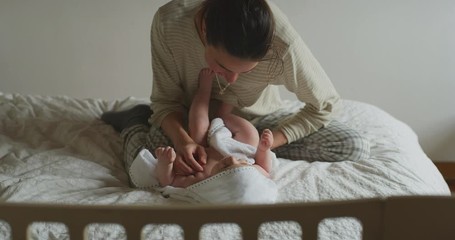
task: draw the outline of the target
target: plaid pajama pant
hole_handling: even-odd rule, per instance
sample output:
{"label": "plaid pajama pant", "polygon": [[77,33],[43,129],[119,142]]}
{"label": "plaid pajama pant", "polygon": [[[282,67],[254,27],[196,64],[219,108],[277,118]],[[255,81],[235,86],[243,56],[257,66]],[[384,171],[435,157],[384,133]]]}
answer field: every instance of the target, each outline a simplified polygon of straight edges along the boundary
{"label": "plaid pajama pant", "polygon": [[[332,121],[329,125],[312,134],[294,142],[279,147],[273,150],[278,157],[294,160],[303,160],[311,162],[316,161],[336,162],[349,160],[354,161],[368,158],[370,154],[370,146],[368,140],[363,137],[355,130],[337,121]],[[154,149],[160,146],[172,146],[172,142],[167,138],[161,129],[153,126],[151,127],[144,125],[135,125],[122,131],[125,167],[128,171],[136,156],[142,149],[146,148],[152,153],[154,153]],[[267,115],[255,120],[255,126],[261,133],[264,128],[275,128],[280,120],[292,114],[292,112],[278,111],[276,113]]]}

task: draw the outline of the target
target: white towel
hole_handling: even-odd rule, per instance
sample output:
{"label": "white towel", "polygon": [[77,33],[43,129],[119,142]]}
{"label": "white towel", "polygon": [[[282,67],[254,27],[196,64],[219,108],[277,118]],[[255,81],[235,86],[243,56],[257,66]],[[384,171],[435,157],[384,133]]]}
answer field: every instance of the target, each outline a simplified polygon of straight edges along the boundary
{"label": "white towel", "polygon": [[129,171],[130,178],[132,183],[135,187],[142,188],[155,188],[160,186],[158,179],[155,172],[157,167],[158,161],[147,149],[142,149],[138,154],[131,165]]}
{"label": "white towel", "polygon": [[243,167],[235,168],[224,171],[202,181],[185,188],[166,187],[162,189],[162,194],[169,197],[195,203],[224,204],[268,204],[276,202],[278,192],[277,185],[270,178],[266,177],[253,166],[245,166]]}

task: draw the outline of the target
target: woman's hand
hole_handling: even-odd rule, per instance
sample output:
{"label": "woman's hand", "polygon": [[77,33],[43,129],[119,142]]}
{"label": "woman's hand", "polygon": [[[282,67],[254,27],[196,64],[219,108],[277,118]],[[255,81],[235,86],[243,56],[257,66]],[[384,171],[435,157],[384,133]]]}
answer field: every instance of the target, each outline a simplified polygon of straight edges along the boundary
{"label": "woman's hand", "polygon": [[207,155],[204,147],[195,143],[196,142],[190,142],[192,143],[187,143],[181,146],[176,146],[177,153],[177,157],[174,163],[175,174],[185,175],[189,175],[194,174],[197,172],[203,172],[203,167],[207,162]]}
{"label": "woman's hand", "polygon": [[174,144],[174,148],[177,154],[174,164],[175,173],[182,175],[190,175],[196,172],[204,171],[202,165],[206,164],[207,160],[207,155],[204,147],[196,143],[188,134],[183,126],[183,120],[182,113],[178,112],[174,112],[169,114],[164,118],[162,122],[161,127]]}

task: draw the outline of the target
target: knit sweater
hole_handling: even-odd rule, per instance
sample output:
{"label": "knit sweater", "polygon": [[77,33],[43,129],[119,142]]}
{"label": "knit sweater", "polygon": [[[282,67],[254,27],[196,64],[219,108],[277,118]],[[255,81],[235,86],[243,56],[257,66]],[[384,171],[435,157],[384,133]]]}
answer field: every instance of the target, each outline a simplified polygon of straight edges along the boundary
{"label": "knit sweater", "polygon": [[[219,94],[219,84],[213,83],[212,98],[231,104],[245,117],[249,119],[274,112],[283,105],[279,93],[278,86],[283,85],[291,92],[295,93],[298,99],[305,103],[304,107],[291,117],[282,120],[278,127],[286,137],[288,142],[292,142],[316,131],[330,122],[332,116],[338,105],[339,96],[325,72],[289,22],[285,15],[273,4],[269,1],[276,23],[275,35],[270,53],[251,72],[240,74],[236,82],[228,87],[224,94]],[[198,11],[203,0],[173,0],[158,9],[154,17],[151,29],[152,64],[153,72],[153,85],[151,99],[153,113],[149,121],[153,125],[161,126],[163,120],[170,112],[187,112],[198,85],[198,77],[200,69],[208,67],[205,58],[205,48],[199,37],[194,21],[194,17]],[[223,86],[227,84],[221,77],[220,81]]]}

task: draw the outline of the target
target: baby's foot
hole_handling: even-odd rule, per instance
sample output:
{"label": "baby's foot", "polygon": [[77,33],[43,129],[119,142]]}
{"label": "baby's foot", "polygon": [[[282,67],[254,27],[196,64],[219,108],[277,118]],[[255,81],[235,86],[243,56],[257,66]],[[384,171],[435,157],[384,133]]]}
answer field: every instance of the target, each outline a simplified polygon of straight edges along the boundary
{"label": "baby's foot", "polygon": [[214,77],[214,73],[211,69],[207,68],[202,68],[199,74],[199,89],[202,90],[206,91],[210,91],[212,86],[212,82]]}
{"label": "baby's foot", "polygon": [[160,163],[171,164],[175,161],[176,157],[176,154],[173,148],[168,146],[169,147],[159,147],[155,150],[155,154],[159,162]]}
{"label": "baby's foot", "polygon": [[270,150],[273,144],[273,134],[271,130],[267,129],[265,129],[262,133],[260,137],[260,140],[258,148],[259,150],[264,151]]}

